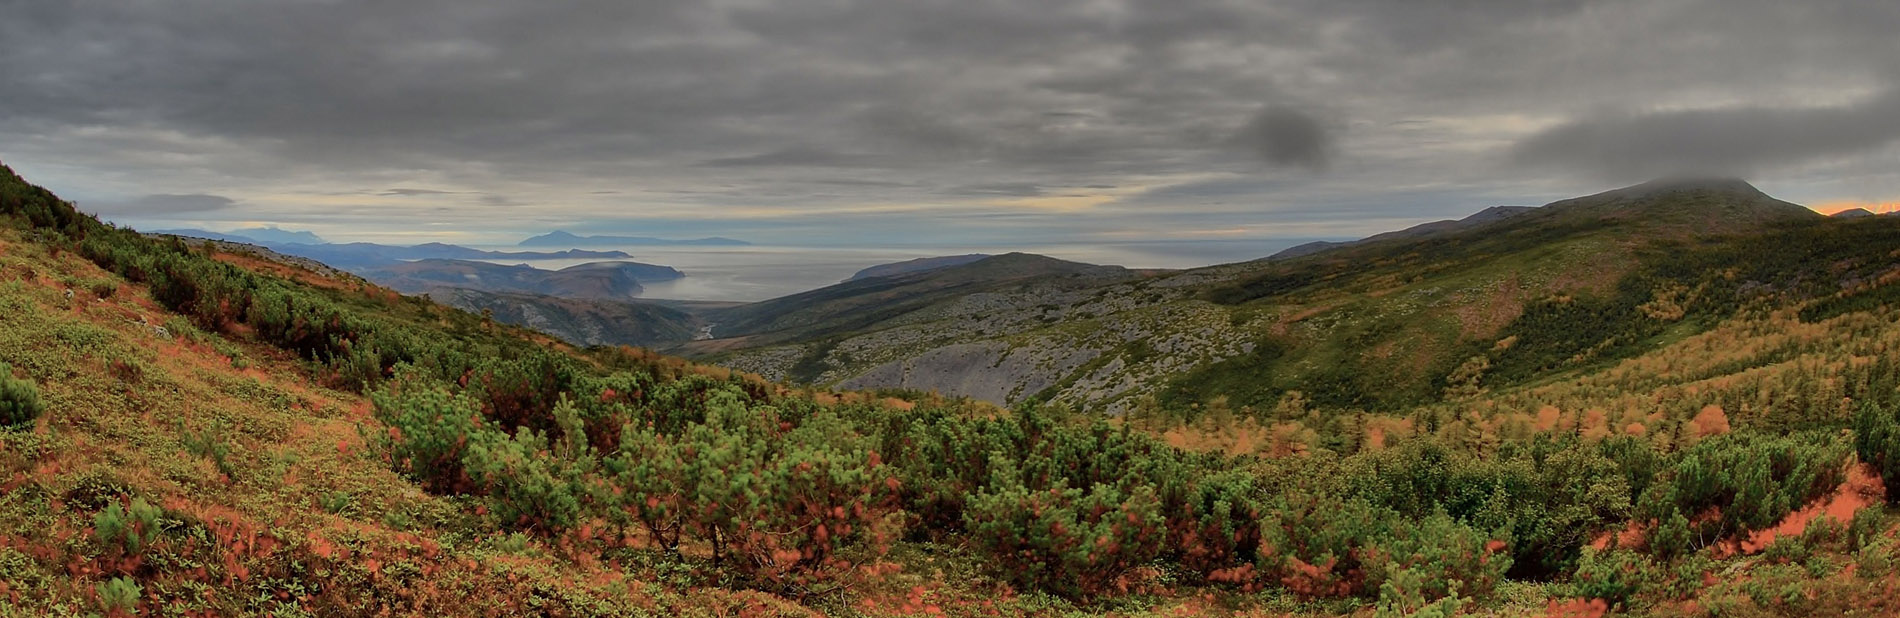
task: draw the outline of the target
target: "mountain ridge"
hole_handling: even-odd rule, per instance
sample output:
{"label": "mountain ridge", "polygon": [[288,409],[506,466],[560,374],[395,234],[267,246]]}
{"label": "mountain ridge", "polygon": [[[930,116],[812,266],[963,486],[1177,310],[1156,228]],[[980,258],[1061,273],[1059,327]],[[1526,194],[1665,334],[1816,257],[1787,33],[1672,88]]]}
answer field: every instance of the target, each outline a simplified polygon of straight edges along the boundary
{"label": "mountain ridge", "polygon": [[599,235],[579,236],[560,229],[544,234],[530,237],[519,242],[517,246],[529,247],[558,246],[576,247],[585,246],[622,245],[699,246],[748,246],[753,244],[745,241],[721,237],[711,237],[675,240],[652,237]]}
{"label": "mountain ridge", "polygon": [[977,261],[992,256],[989,254],[965,254],[959,255],[924,257],[872,266],[860,270],[840,283],[845,283],[868,278],[893,276],[916,272],[920,272],[961,265]]}

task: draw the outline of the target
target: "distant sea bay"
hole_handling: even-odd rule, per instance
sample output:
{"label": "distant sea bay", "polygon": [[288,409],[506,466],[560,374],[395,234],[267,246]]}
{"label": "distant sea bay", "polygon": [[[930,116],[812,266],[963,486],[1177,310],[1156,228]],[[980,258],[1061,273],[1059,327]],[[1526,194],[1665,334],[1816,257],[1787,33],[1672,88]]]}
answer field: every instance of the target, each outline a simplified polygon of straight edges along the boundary
{"label": "distant sea bay", "polygon": [[[1136,268],[1180,269],[1258,259],[1308,239],[1255,239],[1205,241],[1158,241],[1121,243],[1057,244],[1041,246],[823,247],[774,246],[761,245],[718,247],[674,246],[590,246],[585,249],[603,250],[618,249],[633,256],[629,261],[671,266],[687,274],[683,279],[644,285],[643,299],[750,302],[785,296],[836,284],[866,267],[924,257],[978,253],[1000,254],[1014,251],[1039,254],[1071,261]],[[594,260],[488,260],[500,264],[524,264],[545,269],[557,269]],[[501,251],[552,250],[511,246],[477,246],[482,249]]]}

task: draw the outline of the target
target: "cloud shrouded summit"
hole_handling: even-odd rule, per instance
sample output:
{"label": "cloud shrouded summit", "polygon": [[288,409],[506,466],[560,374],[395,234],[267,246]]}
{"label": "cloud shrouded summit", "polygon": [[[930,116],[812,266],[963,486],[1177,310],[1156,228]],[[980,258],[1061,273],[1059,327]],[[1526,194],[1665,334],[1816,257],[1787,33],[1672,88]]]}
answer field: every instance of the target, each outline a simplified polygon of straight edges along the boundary
{"label": "cloud shrouded summit", "polygon": [[945,0],[534,2],[523,0],[306,1],[186,0],[158,4],[82,0],[9,6],[0,42],[0,158],[96,211],[135,223],[283,223],[346,239],[396,231],[513,240],[520,230],[568,227],[692,235],[812,237],[814,241],[1052,238],[1089,240],[1150,231],[1192,238],[1196,230],[1237,230],[1257,236],[1356,235],[1505,202],[1525,203],[1602,189],[1601,179],[1683,168],[1750,174],[1768,190],[1792,199],[1889,199],[1900,192],[1893,125],[1900,6],[1875,0],[1814,3],[1708,0],[1417,3],[1400,0],[974,2]]}

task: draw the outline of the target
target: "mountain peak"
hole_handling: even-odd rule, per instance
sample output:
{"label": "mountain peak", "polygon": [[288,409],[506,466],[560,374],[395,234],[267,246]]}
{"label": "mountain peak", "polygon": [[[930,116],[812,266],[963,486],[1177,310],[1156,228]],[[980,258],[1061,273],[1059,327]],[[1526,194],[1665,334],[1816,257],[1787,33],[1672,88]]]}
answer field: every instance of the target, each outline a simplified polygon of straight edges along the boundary
{"label": "mountain peak", "polygon": [[1652,181],[1588,196],[1555,202],[1543,208],[1552,216],[1577,217],[1608,222],[1621,221],[1654,223],[1675,226],[1687,225],[1698,233],[1716,233],[1748,231],[1762,226],[1816,218],[1821,216],[1807,208],[1771,197],[1746,181],[1736,178],[1710,177],[1671,177]]}
{"label": "mountain peak", "polygon": [[1661,178],[1609,192],[1621,197],[1638,199],[1662,196],[1667,194],[1691,192],[1734,195],[1755,198],[1767,198],[1768,196],[1750,183],[1740,178],[1730,177],[1706,177],[1683,176]]}

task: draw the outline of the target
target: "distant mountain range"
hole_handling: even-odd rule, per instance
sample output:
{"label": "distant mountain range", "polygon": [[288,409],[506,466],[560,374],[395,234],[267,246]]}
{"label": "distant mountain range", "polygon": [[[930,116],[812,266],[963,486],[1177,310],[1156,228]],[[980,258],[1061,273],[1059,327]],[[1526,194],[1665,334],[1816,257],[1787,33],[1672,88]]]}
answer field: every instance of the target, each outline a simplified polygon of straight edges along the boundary
{"label": "distant mountain range", "polygon": [[637,297],[642,290],[642,283],[679,279],[685,275],[670,267],[632,262],[599,262],[582,264],[558,270],[545,270],[523,265],[508,266],[476,261],[444,259],[421,259],[363,271],[362,275],[379,284],[409,294],[427,293],[438,288],[464,288],[496,293],[517,294],[534,294],[572,299],[603,300],[629,300]]}
{"label": "distant mountain range", "polygon": [[517,246],[530,247],[626,246],[633,245],[688,246],[746,246],[752,244],[745,241],[720,237],[712,237],[693,239],[666,239],[636,236],[613,236],[603,235],[581,236],[558,230],[550,233],[528,238],[520,242]]}
{"label": "distant mountain range", "polygon": [[[282,230],[274,228],[252,228],[225,233],[194,229],[159,230],[150,233],[216,240],[256,245],[287,255],[316,260],[333,267],[351,271],[358,271],[415,260],[435,259],[450,260],[527,260],[566,259],[625,259],[633,256],[621,251],[569,250],[554,252],[507,252],[482,250],[444,243],[427,243],[409,246],[387,245],[363,242],[334,244],[325,242],[311,232]],[[317,242],[302,242],[298,240],[313,240]]]}
{"label": "distant mountain range", "polygon": [[150,233],[202,238],[267,246],[277,244],[325,244],[329,242],[311,232],[303,231],[284,230],[274,226],[265,226],[239,229],[223,233],[197,229],[156,230]]}
{"label": "distant mountain range", "polygon": [[568,250],[553,252],[509,252],[481,250],[440,243],[428,243],[411,246],[395,246],[370,243],[348,243],[313,245],[289,244],[269,244],[263,245],[279,252],[317,260],[343,269],[357,271],[418,260],[536,260],[559,259],[625,259],[633,256],[621,251]]}

